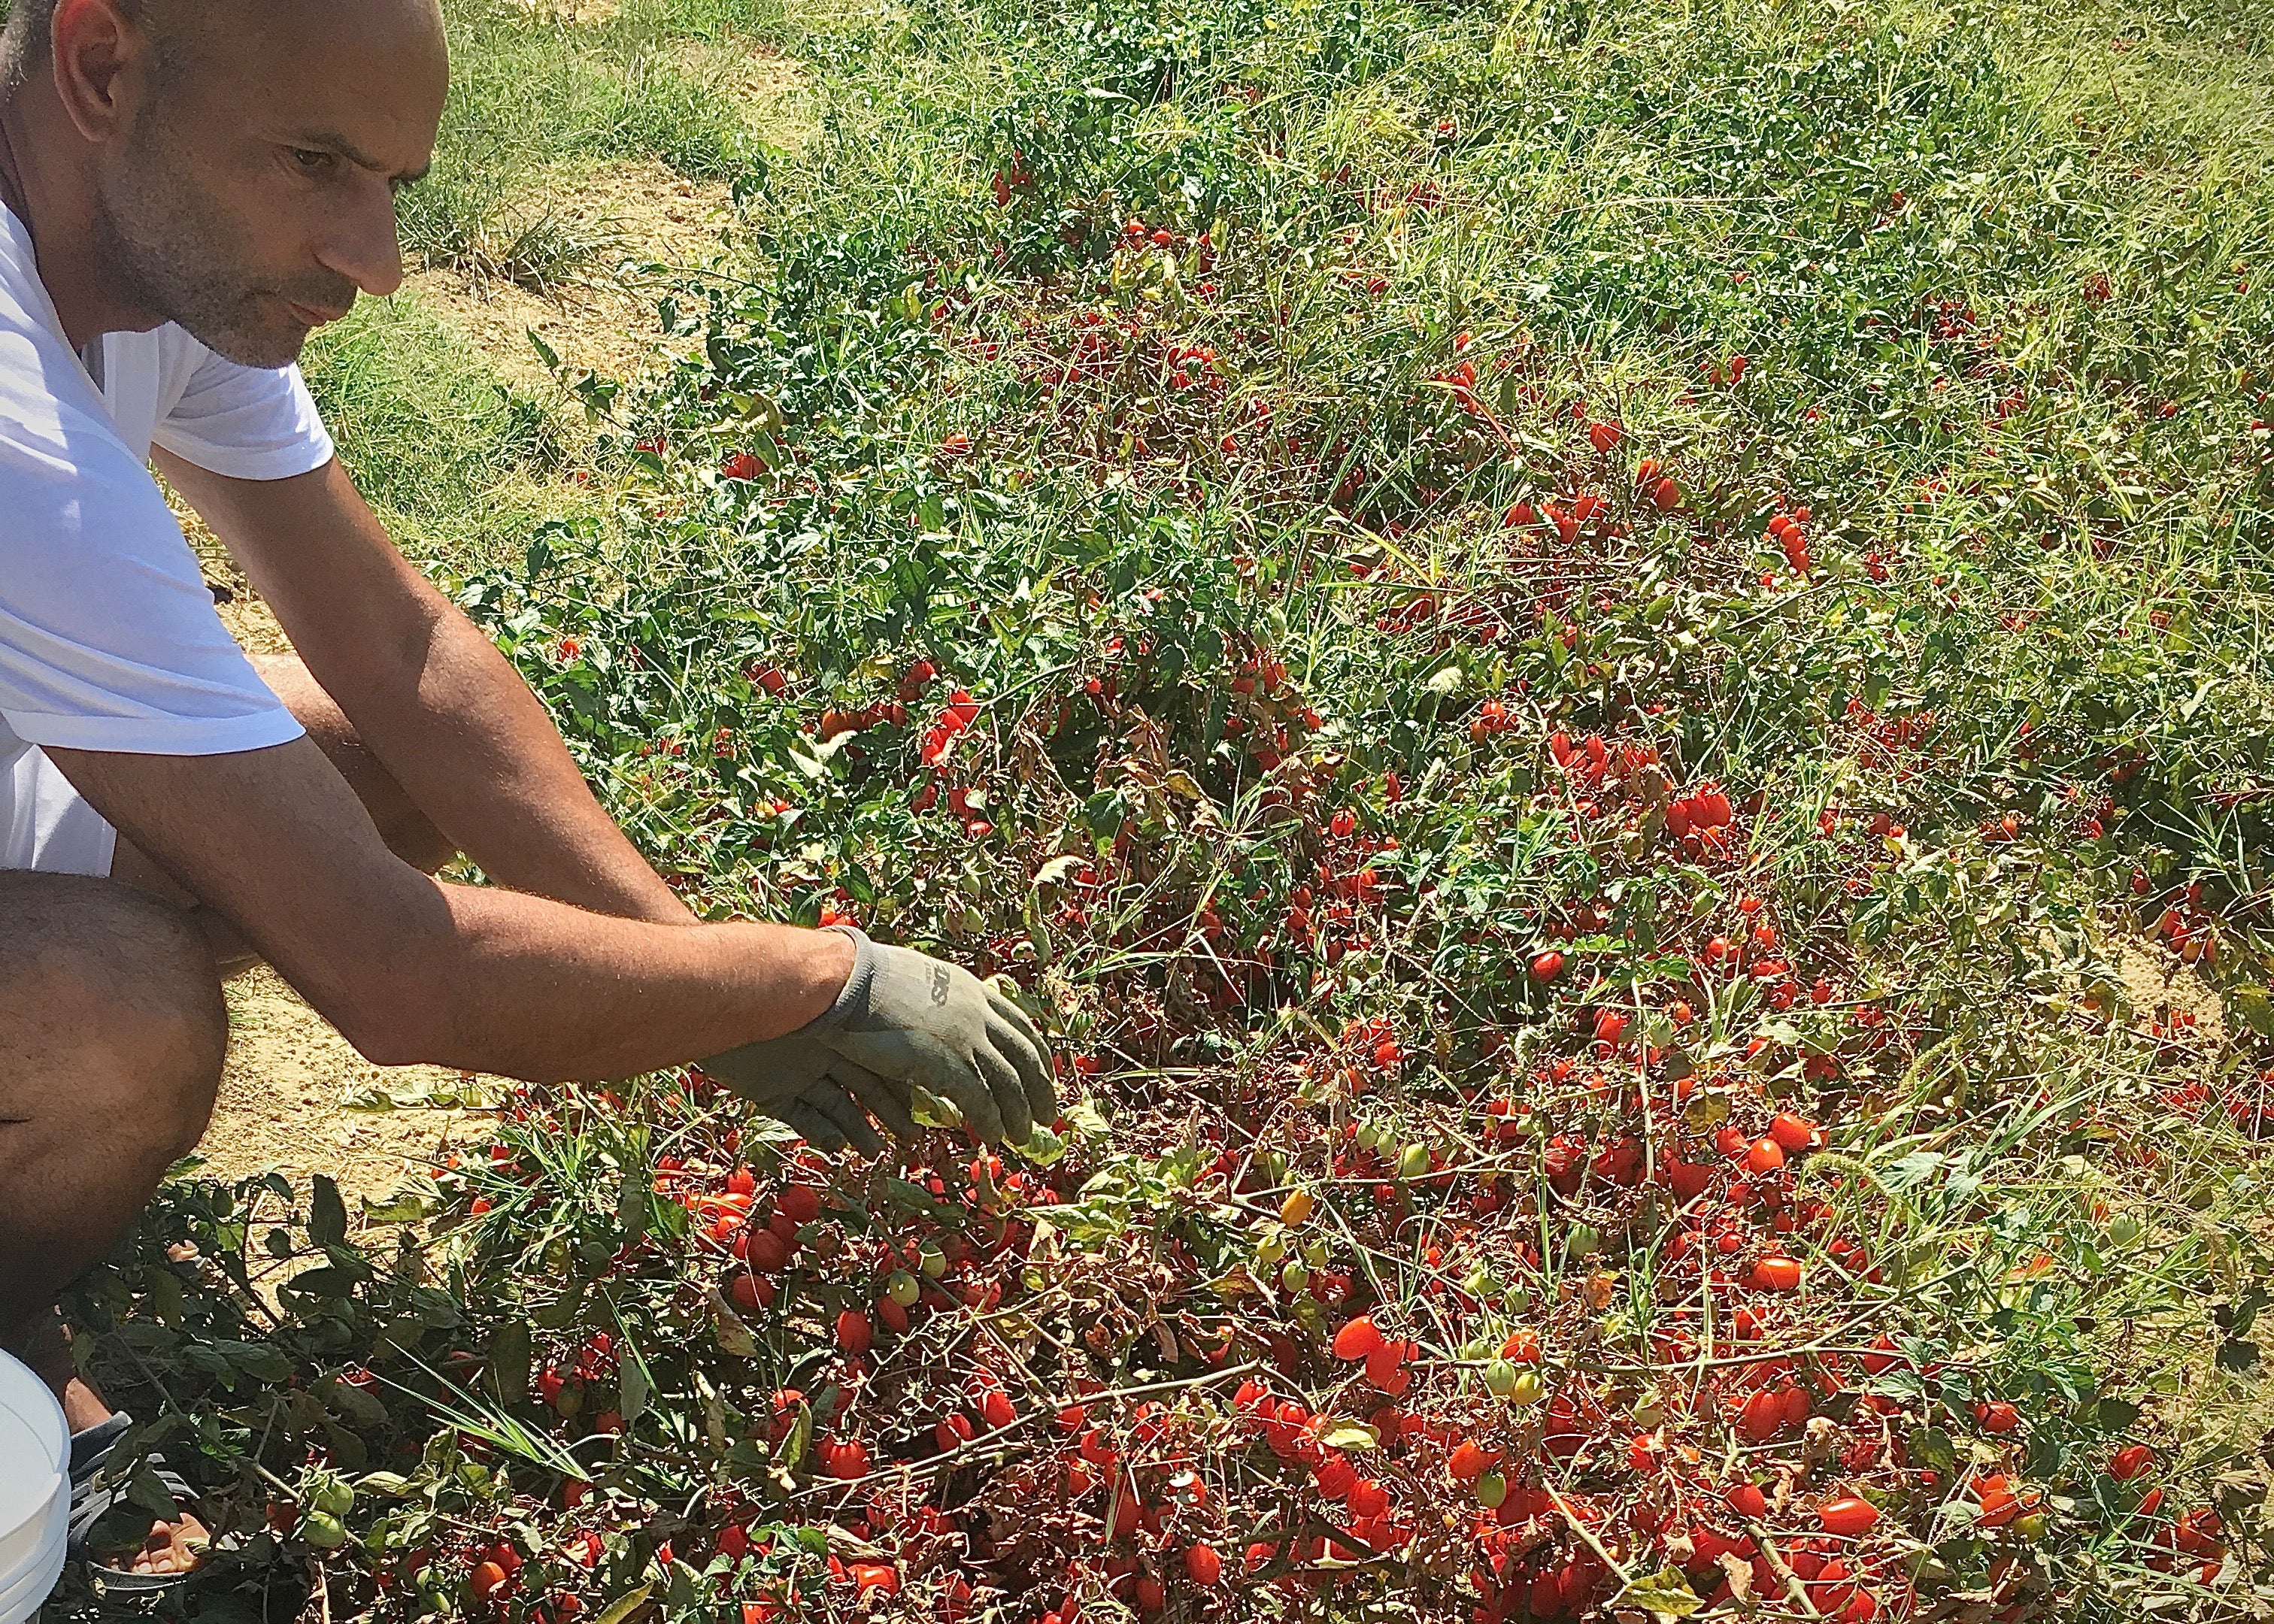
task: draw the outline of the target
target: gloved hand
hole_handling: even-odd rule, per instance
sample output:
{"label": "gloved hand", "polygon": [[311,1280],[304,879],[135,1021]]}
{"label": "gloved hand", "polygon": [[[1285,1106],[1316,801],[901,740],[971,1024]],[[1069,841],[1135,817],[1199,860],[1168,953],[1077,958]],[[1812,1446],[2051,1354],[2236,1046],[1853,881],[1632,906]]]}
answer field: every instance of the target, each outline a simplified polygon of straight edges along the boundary
{"label": "gloved hand", "polygon": [[803,1031],[868,1076],[923,1088],[956,1106],[969,1128],[984,1141],[1025,1144],[1038,1122],[1047,1126],[1058,1114],[1047,1046],[1018,1005],[960,967],[909,950],[877,944],[857,929],[840,926],[858,945],[855,967],[834,1007]]}
{"label": "gloved hand", "polygon": [[877,1154],[885,1145],[869,1122],[870,1112],[898,1138],[913,1139],[918,1131],[911,1116],[907,1086],[889,1081],[843,1056],[803,1031],[730,1050],[699,1063],[702,1071],[788,1125],[817,1147],[833,1154],[849,1144],[864,1154]]}

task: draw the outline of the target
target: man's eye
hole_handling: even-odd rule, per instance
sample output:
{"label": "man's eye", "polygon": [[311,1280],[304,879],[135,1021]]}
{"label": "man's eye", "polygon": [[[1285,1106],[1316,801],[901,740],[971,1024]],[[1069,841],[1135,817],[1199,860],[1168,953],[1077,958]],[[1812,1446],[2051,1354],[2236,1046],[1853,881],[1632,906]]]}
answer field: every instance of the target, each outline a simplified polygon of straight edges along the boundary
{"label": "man's eye", "polygon": [[290,148],[291,159],[297,166],[312,174],[323,172],[331,167],[334,161],[331,154],[317,150]]}

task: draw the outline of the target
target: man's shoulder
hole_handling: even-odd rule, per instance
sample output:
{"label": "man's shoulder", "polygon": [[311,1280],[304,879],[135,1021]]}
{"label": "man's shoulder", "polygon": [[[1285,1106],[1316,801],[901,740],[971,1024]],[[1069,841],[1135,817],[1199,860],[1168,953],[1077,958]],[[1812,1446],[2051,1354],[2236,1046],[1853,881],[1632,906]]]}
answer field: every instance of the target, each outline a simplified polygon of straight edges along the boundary
{"label": "man's shoulder", "polygon": [[106,376],[105,391],[114,402],[131,397],[145,397],[158,419],[172,410],[194,384],[223,377],[241,370],[174,322],[147,330],[113,332],[102,340]]}

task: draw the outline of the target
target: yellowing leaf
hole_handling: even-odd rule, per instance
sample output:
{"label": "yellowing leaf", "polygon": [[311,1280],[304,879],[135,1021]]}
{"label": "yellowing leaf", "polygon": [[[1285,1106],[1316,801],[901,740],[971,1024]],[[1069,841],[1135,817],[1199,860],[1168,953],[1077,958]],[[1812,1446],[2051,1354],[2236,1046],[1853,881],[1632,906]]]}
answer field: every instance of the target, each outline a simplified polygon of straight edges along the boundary
{"label": "yellowing leaf", "polygon": [[1686,1105],[1683,1114],[1686,1124],[1694,1130],[1701,1131],[1717,1126],[1728,1119],[1731,1114],[1730,1101],[1725,1093],[1716,1090],[1698,1090]]}
{"label": "yellowing leaf", "polygon": [[1630,1581],[1610,1604],[1614,1611],[1623,1608],[1645,1611],[1660,1619],[1687,1619],[1703,1609],[1705,1603],[1691,1590],[1680,1570],[1669,1566],[1653,1576]]}

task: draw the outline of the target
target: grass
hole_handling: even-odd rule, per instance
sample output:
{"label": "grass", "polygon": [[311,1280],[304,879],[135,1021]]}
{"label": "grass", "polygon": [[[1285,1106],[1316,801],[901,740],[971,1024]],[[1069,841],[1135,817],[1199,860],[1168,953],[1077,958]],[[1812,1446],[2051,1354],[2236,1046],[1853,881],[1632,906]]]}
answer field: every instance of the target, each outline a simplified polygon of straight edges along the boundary
{"label": "grass", "polygon": [[[992,1166],[940,1138],[900,1168],[799,1161],[741,1106],[689,1082],[518,1094],[493,1152],[447,1174],[392,1266],[290,1193],[179,1186],[79,1307],[91,1348],[197,1444],[224,1522],[362,1480],[334,1605],[472,1615],[478,1564],[516,1552],[516,1617],[648,1596],[675,1620],[827,1590],[817,1541],[885,1553],[902,1613],[1124,1617],[1155,1579],[1176,1617],[1547,1617],[1722,1582],[1694,1541],[1738,1480],[1799,1485],[1772,1519],[1786,1551],[1855,1560],[1884,1616],[1943,1605],[2057,1619],[2243,1618],[2267,1574],[2255,1452],[2271,1410],[2254,1319],[2272,1295],[2260,1114],[2274,1034],[2263,790],[2274,741],[2274,511],[2260,376],[2274,331],[2268,41],[2251,7],[1314,4],[1187,5],[935,4],[861,12],[641,5],[570,30],[478,4],[456,18],[464,86],[417,243],[511,217],[536,167],[643,154],[739,180],[763,252],[746,282],[690,280],[673,305],[691,358],[612,401],[580,486],[540,484],[567,456],[429,316],[365,311],[311,365],[358,472],[501,636],[634,837],[704,909],[862,921],[1016,980],[1051,1019],[1083,1101],[1046,1153]],[[1385,1401],[1325,1347],[1361,1306],[1420,1350],[1407,1408],[1448,1435],[1336,1444],[1396,1491],[1390,1525],[1357,1532],[1222,1372],[1353,1424]],[[690,36],[787,46],[814,76],[817,139],[751,163],[734,114],[665,64]],[[1886,1526],[1853,1547],[1810,1548],[1829,1483],[1801,1436],[1741,1419],[1791,1379]],[[1122,1545],[1046,1421],[1093,1382],[1089,1409],[1165,1531]],[[752,1274],[710,1244],[744,1162],[758,1203],[822,1191],[794,1266]],[[1506,1449],[1513,1492],[1577,1496],[1511,1553],[1449,1470],[1451,1432]],[[165,1262],[168,1246],[254,1269],[269,1255],[322,1262],[273,1327]],[[903,1276],[924,1312],[866,1365],[828,1350]],[[1730,1172],[1781,1109],[1823,1123],[1784,1184]],[[1534,1333],[1552,1390],[1536,1413],[1487,1399],[1503,1337]],[[1182,1553],[1255,1542],[1267,1575],[1211,1604]],[[292,1517],[245,1558],[248,1587],[292,1574],[330,1530]],[[1781,1245],[1808,1271],[1794,1297],[1706,1276],[1701,1249],[1747,1267]],[[980,1372],[1010,1387],[1005,1437],[950,1447],[943,1417],[989,1417]],[[1626,1154],[1705,1171],[1706,1194],[1675,1199],[1621,1173]],[[813,1472],[813,1447],[859,1439],[879,1467],[862,1490]],[[960,1299],[922,1296],[907,1246],[948,1246]],[[2135,1440],[2154,1444],[2161,1506],[2112,1466]],[[1996,1525],[1985,1479],[2044,1496],[2033,1515]],[[2177,1554],[2214,1505],[2225,1567]],[[262,1406],[281,1370],[336,1402]],[[1333,1518],[1343,1568],[1305,1544],[1306,1516]],[[1808,1606],[1861,1617],[1818,1566]],[[1720,785],[1735,837],[1703,835]],[[598,1569],[557,1555],[591,1528]]]}
{"label": "grass", "polygon": [[454,267],[493,258],[544,214],[527,195],[526,176],[568,162],[656,157],[693,178],[724,178],[739,172],[750,139],[743,114],[713,81],[684,68],[670,46],[677,40],[719,37],[760,26],[751,9],[734,4],[632,4],[601,24],[553,21],[516,0],[472,0],[448,9],[455,82],[434,174],[404,199],[402,228],[407,250],[431,265]]}
{"label": "grass", "polygon": [[305,365],[341,452],[367,497],[410,544],[469,560],[485,556],[547,515],[531,501],[560,502],[560,492],[516,501],[501,500],[511,488],[559,472],[565,461],[553,417],[544,409],[505,389],[466,341],[414,300],[364,301],[350,320],[317,337]]}
{"label": "grass", "polygon": [[[476,283],[499,280],[550,297],[614,281],[618,259],[643,246],[561,208],[558,198],[600,164],[657,158],[694,180],[739,175],[756,152],[748,116],[721,85],[719,67],[672,49],[680,42],[755,50],[777,22],[768,10],[741,4],[635,3],[598,24],[561,20],[514,0],[475,0],[448,8],[455,81],[433,175],[405,194],[401,217],[405,252],[414,267],[449,270]],[[550,402],[510,393],[461,335],[418,306],[416,296],[384,304],[365,300],[351,320],[313,346],[305,368],[346,456],[375,506],[425,554],[464,566],[521,548],[536,523],[576,503],[561,444],[576,429]]]}

